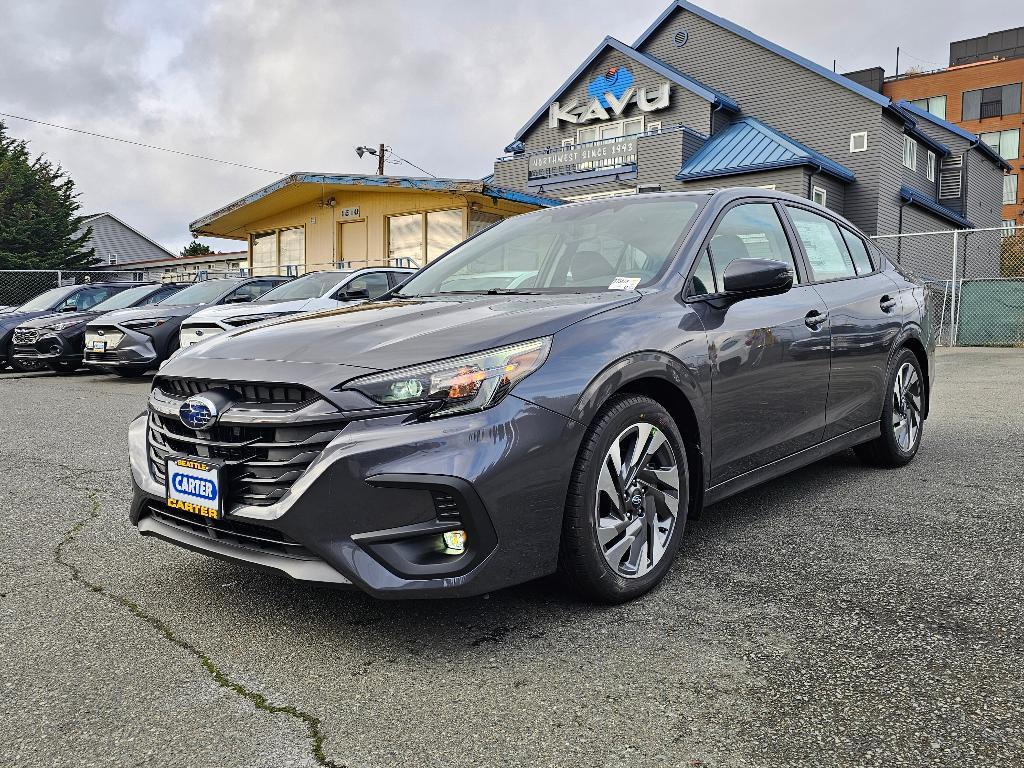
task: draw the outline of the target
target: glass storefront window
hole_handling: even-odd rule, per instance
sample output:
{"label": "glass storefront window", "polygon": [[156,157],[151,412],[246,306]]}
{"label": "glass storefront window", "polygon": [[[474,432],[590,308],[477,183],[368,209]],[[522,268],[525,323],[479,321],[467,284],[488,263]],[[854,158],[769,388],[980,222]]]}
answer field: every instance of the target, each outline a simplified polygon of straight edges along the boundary
{"label": "glass storefront window", "polygon": [[420,266],[437,257],[464,239],[462,209],[452,209],[439,211],[391,216],[387,218],[388,250],[389,258],[394,265],[399,259],[411,259],[413,264]]}
{"label": "glass storefront window", "polygon": [[280,265],[305,265],[305,234],[304,227],[280,230],[279,239]]}
{"label": "glass storefront window", "polygon": [[388,218],[388,235],[389,259],[398,259],[411,258],[416,264],[423,265],[423,215],[418,213],[398,216],[392,216]]}
{"label": "glass storefront window", "polygon": [[252,262],[253,275],[274,274],[277,263],[277,232],[272,232],[251,235]]}
{"label": "glass storefront window", "polygon": [[427,231],[427,260],[430,261],[439,256],[463,240],[463,210],[432,211],[426,215]]}

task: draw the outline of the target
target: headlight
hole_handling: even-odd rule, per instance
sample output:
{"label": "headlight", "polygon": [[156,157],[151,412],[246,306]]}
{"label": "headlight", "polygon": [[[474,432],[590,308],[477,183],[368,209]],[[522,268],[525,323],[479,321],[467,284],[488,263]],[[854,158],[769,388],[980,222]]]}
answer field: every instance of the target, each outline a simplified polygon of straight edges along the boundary
{"label": "headlight", "polygon": [[287,315],[292,313],[285,312],[277,313],[257,315],[249,315],[232,318],[223,319],[224,323],[233,327],[238,327],[268,320]]}
{"label": "headlight", "polygon": [[157,327],[167,322],[171,318],[150,318],[148,319],[131,320],[120,323],[124,328],[134,330],[145,329]]}
{"label": "headlight", "polygon": [[58,322],[45,327],[47,330],[54,331],[60,331],[78,324],[82,321],[76,320],[71,320],[69,321]]}
{"label": "headlight", "polygon": [[545,337],[480,353],[362,377],[347,382],[343,388],[358,391],[381,405],[422,404],[430,406],[427,416],[434,417],[481,410],[495,405],[519,382],[543,364],[549,353],[551,338]]}

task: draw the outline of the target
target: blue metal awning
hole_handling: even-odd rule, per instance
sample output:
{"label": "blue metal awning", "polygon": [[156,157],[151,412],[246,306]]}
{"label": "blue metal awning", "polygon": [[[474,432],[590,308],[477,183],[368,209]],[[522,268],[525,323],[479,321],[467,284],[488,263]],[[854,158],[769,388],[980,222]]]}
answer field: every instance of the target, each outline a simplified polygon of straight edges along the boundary
{"label": "blue metal awning", "polygon": [[973,229],[974,224],[956,212],[942,205],[928,195],[905,185],[900,188],[900,198],[907,203],[914,204],[962,228]]}
{"label": "blue metal awning", "polygon": [[684,181],[741,174],[795,166],[811,166],[844,182],[853,182],[855,174],[840,164],[753,118],[748,117],[732,123],[728,128],[713,136],[685,163],[675,178]]}

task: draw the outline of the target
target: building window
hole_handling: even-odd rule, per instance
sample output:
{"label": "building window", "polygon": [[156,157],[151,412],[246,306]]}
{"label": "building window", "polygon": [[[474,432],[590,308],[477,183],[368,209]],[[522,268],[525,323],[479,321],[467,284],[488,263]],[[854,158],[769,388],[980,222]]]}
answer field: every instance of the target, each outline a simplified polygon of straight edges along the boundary
{"label": "building window", "polygon": [[647,123],[647,133],[654,134],[660,133],[662,129],[662,125],[661,121],[654,121]]}
{"label": "building window", "polygon": [[868,142],[868,134],[865,130],[864,132],[858,132],[850,134],[850,152],[861,152],[867,150]]}
{"label": "building window", "polygon": [[284,273],[296,275],[305,262],[305,233],[304,226],[276,230],[250,235],[252,275],[276,275],[282,272],[281,267],[285,267]]}
{"label": "building window", "polygon": [[933,151],[929,150],[927,152],[927,166],[926,173],[928,181],[935,181],[936,161],[936,155]]}
{"label": "building window", "polygon": [[1018,176],[1015,174],[1008,174],[1003,177],[1003,197],[1002,201],[1004,205],[1011,205],[1017,203],[1018,187]]}
{"label": "building window", "polygon": [[577,143],[583,143],[616,139],[634,135],[638,135],[644,132],[644,116],[613,122],[609,122],[577,129]]}
{"label": "building window", "polygon": [[1019,114],[1021,105],[1021,82],[1009,85],[997,86],[963,92],[963,99],[962,120],[975,120],[1008,115]]}
{"label": "building window", "polygon": [[107,263],[112,266],[118,264],[118,258],[116,254],[109,254],[107,258]]}
{"label": "building window", "polygon": [[916,170],[917,162],[917,142],[912,138],[908,136],[904,136],[903,159],[903,165],[910,170]]}
{"label": "building window", "polygon": [[1004,237],[1013,236],[1016,232],[1016,221],[1013,219],[1004,219],[1002,222],[1002,236]]}
{"label": "building window", "polygon": [[811,199],[815,203],[822,206],[826,206],[827,196],[827,192],[823,187],[813,186]]}
{"label": "building window", "polygon": [[446,210],[390,216],[387,219],[388,254],[391,261],[399,264],[408,263],[419,266],[441,255],[446,251],[463,240],[463,209]]}
{"label": "building window", "polygon": [[561,146],[564,147],[568,147],[573,145],[573,139],[569,138],[565,139],[561,139]]}
{"label": "building window", "polygon": [[941,119],[946,119],[946,95],[929,97],[912,100],[908,103],[930,113]]}
{"label": "building window", "polygon": [[1016,159],[1019,155],[1019,130],[1018,128],[981,133],[980,137],[983,142],[995,151],[1004,159]]}

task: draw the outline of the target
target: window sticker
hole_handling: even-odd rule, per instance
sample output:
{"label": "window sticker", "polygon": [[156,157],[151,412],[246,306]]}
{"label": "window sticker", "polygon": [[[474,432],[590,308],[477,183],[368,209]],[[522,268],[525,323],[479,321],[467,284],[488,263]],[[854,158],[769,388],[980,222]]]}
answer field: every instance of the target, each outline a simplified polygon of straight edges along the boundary
{"label": "window sticker", "polygon": [[826,221],[804,221],[796,220],[794,224],[803,243],[808,260],[815,274],[820,276],[824,273],[839,274],[844,274],[848,271],[847,256],[841,252]]}
{"label": "window sticker", "polygon": [[607,289],[612,290],[633,290],[641,282],[641,278],[621,277],[615,277]]}

